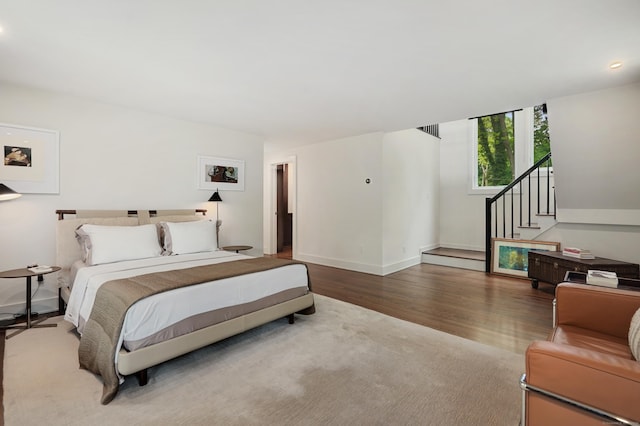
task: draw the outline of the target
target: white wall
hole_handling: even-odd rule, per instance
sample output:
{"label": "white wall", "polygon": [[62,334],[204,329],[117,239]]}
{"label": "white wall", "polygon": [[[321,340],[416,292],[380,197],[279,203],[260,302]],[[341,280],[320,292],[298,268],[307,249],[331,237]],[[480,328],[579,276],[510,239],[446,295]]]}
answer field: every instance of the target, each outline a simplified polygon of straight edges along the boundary
{"label": "white wall", "polygon": [[423,132],[412,129],[384,134],[383,141],[383,258],[384,274],[396,271],[420,262],[422,251],[436,247],[439,239],[439,210],[438,206],[440,186],[439,178],[440,168],[440,143],[438,139]]}
{"label": "white wall", "polygon": [[468,119],[440,124],[440,189],[439,204],[440,226],[440,246],[451,248],[485,251],[484,237],[485,198],[492,196],[484,194],[469,194],[472,147],[471,132]]}
{"label": "white wall", "polygon": [[640,164],[640,83],[610,89],[549,100],[548,104],[552,149],[557,181],[558,217],[561,222],[640,225]]}
{"label": "white wall", "polygon": [[550,100],[548,102],[550,130],[556,185],[558,209],[558,225],[540,237],[551,241],[561,241],[563,245],[590,248],[596,256],[632,262],[640,264],[640,143],[640,83]]}
{"label": "white wall", "polygon": [[[220,217],[223,221],[220,239],[222,244],[249,244],[256,248],[249,254],[262,255],[262,194],[263,140],[256,136],[119,107],[22,87],[0,84],[0,122],[25,126],[57,130],[60,134],[60,193],[55,195],[26,194],[18,199],[0,203],[0,270],[20,268],[30,263],[55,264],[55,209],[144,209],[207,208],[215,218],[215,205],[206,202],[212,193],[196,189],[196,164],[198,154],[246,160],[245,191],[221,191]],[[25,284],[22,280],[2,280],[0,288],[0,312],[19,312],[24,310]],[[43,312],[58,308],[55,299],[55,277],[50,274],[34,300],[34,311]]]}
{"label": "white wall", "polygon": [[538,238],[540,240],[561,242],[563,247],[578,247],[590,249],[595,256],[640,264],[640,226],[569,223],[558,223],[555,227],[547,231]]}
{"label": "white wall", "polygon": [[[297,184],[294,242],[294,258],[309,262],[382,275],[420,261],[419,248],[432,247],[437,243],[437,211],[432,201],[437,195],[438,166],[438,140],[414,129],[388,134],[374,133],[288,149],[283,151],[265,153],[265,193],[269,193],[272,177],[271,164],[282,162],[295,157]],[[265,228],[265,242],[270,239],[269,228],[273,213],[266,201]],[[422,222],[415,228],[419,216]]]}

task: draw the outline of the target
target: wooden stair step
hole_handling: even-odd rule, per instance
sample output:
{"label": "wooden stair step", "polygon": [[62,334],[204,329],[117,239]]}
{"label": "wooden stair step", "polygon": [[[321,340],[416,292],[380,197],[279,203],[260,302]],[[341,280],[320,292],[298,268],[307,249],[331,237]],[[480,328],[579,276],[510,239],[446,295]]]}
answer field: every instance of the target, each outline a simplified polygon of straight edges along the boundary
{"label": "wooden stair step", "polygon": [[475,260],[484,261],[486,260],[486,255],[484,251],[468,250],[461,249],[441,248],[437,248],[435,249],[424,251],[423,254],[441,256]]}

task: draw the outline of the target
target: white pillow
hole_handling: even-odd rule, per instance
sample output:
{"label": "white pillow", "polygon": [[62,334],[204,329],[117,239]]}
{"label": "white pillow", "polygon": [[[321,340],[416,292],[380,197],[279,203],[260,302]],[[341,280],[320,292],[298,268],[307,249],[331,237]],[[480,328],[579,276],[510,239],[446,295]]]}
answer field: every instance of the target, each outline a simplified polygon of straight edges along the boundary
{"label": "white pillow", "polygon": [[161,251],[156,227],[152,224],[137,226],[107,226],[84,224],[76,230],[83,254],[83,259],[87,265],[93,265],[154,257],[161,255]]}
{"label": "white pillow", "polygon": [[190,222],[161,222],[160,225],[164,232],[164,254],[169,255],[182,254],[213,251],[217,250],[217,239],[215,222],[208,220],[202,220]]}
{"label": "white pillow", "polygon": [[632,353],[634,357],[637,361],[640,361],[640,309],[638,309],[633,316],[631,322],[628,336],[629,340],[629,345]]}

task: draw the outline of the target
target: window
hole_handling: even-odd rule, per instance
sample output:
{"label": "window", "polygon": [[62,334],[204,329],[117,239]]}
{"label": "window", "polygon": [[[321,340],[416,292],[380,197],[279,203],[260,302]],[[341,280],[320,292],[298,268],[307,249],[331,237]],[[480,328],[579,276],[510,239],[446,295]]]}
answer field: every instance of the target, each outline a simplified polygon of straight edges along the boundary
{"label": "window", "polygon": [[533,163],[537,162],[551,151],[547,116],[546,105],[538,105],[533,108],[533,144],[534,154]]}
{"label": "window", "polygon": [[477,118],[477,182],[479,187],[496,186],[505,186],[515,178],[515,152],[514,112],[506,112]]}
{"label": "window", "polygon": [[537,161],[550,152],[549,134],[546,110],[546,105],[539,105],[531,108],[479,117],[469,120],[472,126],[473,154],[473,180],[472,191],[487,190],[494,191],[508,184]]}

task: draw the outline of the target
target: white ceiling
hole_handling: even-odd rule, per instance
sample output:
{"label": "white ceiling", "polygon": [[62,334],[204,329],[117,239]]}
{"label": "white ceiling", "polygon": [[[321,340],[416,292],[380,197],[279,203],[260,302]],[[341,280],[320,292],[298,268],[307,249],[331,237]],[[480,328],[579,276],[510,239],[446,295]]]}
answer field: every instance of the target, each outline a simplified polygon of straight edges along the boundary
{"label": "white ceiling", "polygon": [[[477,0],[208,0],[0,0],[0,80],[40,88],[262,135],[268,142],[307,143],[379,131],[392,131],[534,105],[556,97],[640,81],[640,0],[539,0],[535,1]],[[607,66],[616,59],[624,62],[623,68],[612,72]]]}

